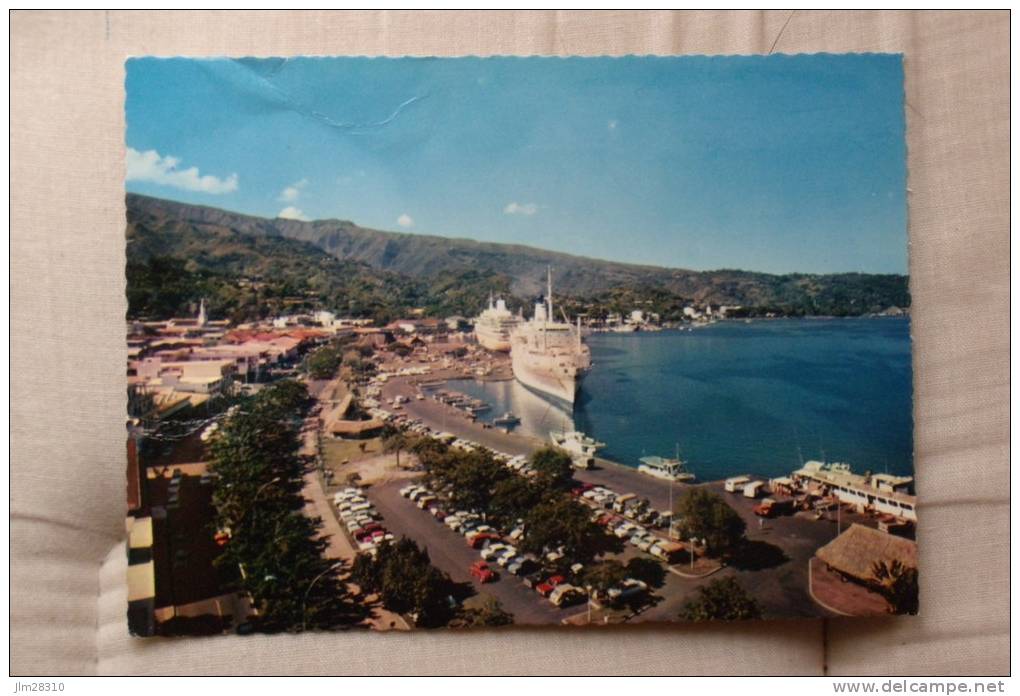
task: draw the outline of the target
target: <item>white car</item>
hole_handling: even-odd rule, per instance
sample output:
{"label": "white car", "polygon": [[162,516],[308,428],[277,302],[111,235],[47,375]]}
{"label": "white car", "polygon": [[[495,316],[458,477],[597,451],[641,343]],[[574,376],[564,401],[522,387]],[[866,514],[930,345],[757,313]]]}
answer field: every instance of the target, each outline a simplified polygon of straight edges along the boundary
{"label": "white car", "polygon": [[481,550],[480,554],[483,560],[488,561],[492,560],[500,553],[511,548],[506,544],[500,543],[495,543],[487,546]]}
{"label": "white car", "polygon": [[512,547],[496,556],[494,559],[499,566],[506,567],[511,561],[517,557],[517,551]]}
{"label": "white car", "polygon": [[610,601],[617,601],[641,594],[648,590],[647,584],[643,581],[632,578],[627,578],[617,586],[609,589],[607,593]]}

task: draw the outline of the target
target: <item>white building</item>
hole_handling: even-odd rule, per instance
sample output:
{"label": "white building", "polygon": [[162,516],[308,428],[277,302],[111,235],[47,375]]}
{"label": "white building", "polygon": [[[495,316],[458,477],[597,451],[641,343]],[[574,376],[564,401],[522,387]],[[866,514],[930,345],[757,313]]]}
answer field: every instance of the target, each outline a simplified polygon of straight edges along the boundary
{"label": "white building", "polygon": [[913,481],[912,477],[883,474],[859,475],[851,472],[849,465],[841,463],[825,463],[817,461],[807,461],[803,467],[793,473],[793,479],[799,483],[806,484],[809,489],[815,487],[821,495],[832,495],[842,502],[854,504],[862,511],[871,511],[893,515],[898,518],[917,522],[916,497],[908,492]]}

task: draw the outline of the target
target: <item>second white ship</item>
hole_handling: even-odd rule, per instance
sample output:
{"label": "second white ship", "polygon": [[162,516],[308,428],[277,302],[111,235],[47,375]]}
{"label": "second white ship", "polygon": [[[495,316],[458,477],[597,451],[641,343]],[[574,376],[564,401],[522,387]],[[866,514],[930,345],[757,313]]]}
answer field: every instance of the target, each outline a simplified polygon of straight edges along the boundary
{"label": "second white ship", "polygon": [[488,306],[474,321],[475,334],[479,344],[488,350],[500,352],[506,352],[510,350],[510,333],[514,326],[519,322],[519,318],[510,312],[506,305],[505,300],[501,298],[494,302],[490,294]]}
{"label": "second white ship", "polygon": [[545,396],[552,397],[569,405],[573,405],[581,380],[591,367],[590,349],[583,342],[579,319],[576,327],[565,321],[561,322],[555,319],[552,297],[552,283],[550,270],[546,296],[543,302],[536,303],[533,317],[529,320],[517,322],[510,332],[510,355],[514,377],[523,385]]}

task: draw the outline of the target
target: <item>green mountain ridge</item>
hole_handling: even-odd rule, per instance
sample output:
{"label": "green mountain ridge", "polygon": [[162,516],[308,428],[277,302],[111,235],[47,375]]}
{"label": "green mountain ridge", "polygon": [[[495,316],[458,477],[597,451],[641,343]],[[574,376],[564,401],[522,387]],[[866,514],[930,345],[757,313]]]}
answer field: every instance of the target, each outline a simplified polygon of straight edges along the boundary
{"label": "green mountain ridge", "polygon": [[343,298],[353,290],[363,295],[351,311],[378,311],[387,306],[395,312],[409,306],[424,306],[429,312],[454,311],[473,315],[490,289],[528,300],[543,291],[547,266],[553,268],[556,293],[565,297],[575,310],[630,309],[635,303],[671,316],[677,314],[684,303],[743,306],[754,313],[857,315],[910,304],[906,276],[862,273],[777,275],[739,270],[696,271],[637,265],[581,257],[524,246],[366,229],[346,220],[301,221],[263,218],[128,193],[128,266],[166,257],[183,259],[190,273],[256,276],[279,285],[285,279],[315,302],[344,304]]}

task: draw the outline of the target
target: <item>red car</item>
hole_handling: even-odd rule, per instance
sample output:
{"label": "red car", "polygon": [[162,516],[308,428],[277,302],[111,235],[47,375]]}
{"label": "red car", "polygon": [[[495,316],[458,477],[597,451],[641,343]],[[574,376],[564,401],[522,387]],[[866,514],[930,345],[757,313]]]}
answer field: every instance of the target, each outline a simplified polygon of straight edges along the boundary
{"label": "red car", "polygon": [[495,534],[483,532],[472,536],[467,539],[468,546],[473,549],[480,549],[489,541],[496,542],[502,540],[499,536]]}
{"label": "red car", "polygon": [[565,582],[565,578],[560,575],[556,575],[549,578],[544,582],[537,585],[535,589],[542,597],[548,597],[557,586]]}
{"label": "red car", "polygon": [[594,488],[594,484],[588,483],[581,483],[579,482],[570,490],[570,494],[575,497],[579,497],[585,492]]}
{"label": "red car", "polygon": [[484,561],[475,561],[470,567],[470,574],[477,579],[482,584],[495,581],[497,577],[496,573],[489,568],[488,564]]}

